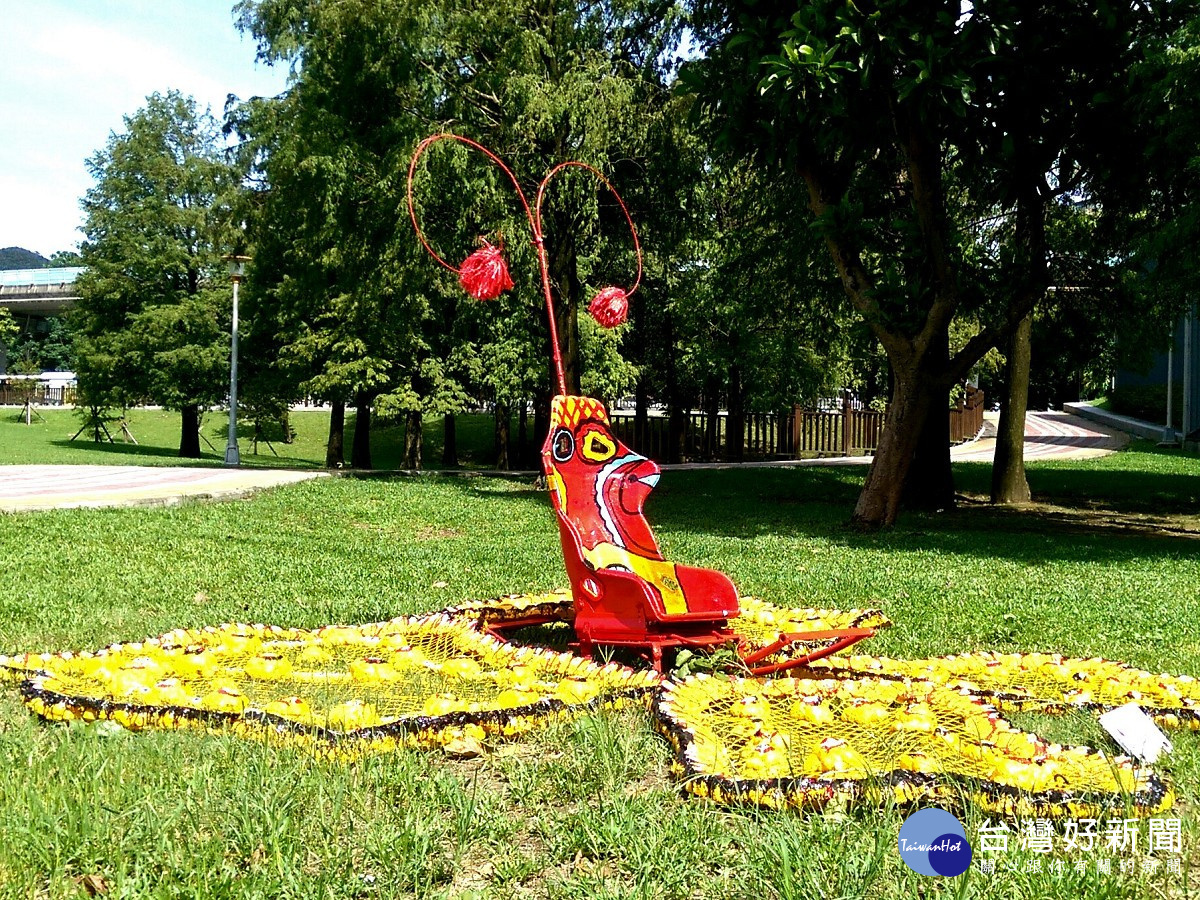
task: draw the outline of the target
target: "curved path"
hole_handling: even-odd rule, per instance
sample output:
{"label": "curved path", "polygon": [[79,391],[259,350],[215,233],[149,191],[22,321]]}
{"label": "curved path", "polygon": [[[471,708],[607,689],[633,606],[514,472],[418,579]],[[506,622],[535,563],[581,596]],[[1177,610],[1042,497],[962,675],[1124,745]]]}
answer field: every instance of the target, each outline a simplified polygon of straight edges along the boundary
{"label": "curved path", "polygon": [[261,489],[318,477],[328,477],[326,472],[237,468],[161,467],[76,465],[20,465],[0,467],[0,510],[9,512],[61,508],[174,504],[186,499],[236,499]]}
{"label": "curved path", "polygon": [[[1027,461],[1043,459],[1080,459],[1106,455],[1126,447],[1130,439],[1126,434],[1067,413],[1052,411],[1027,412],[1025,423],[1024,456]],[[952,448],[951,455],[953,461],[992,462],[995,452],[995,419],[989,416],[984,438]]]}
{"label": "curved path", "polygon": [[[242,468],[156,467],[122,466],[21,465],[0,467],[0,513],[59,508],[176,504],[186,499],[230,499],[243,497],[258,490],[318,477],[328,477],[328,472]],[[1112,453],[1128,444],[1128,436],[1072,415],[1058,412],[1037,412],[1026,415],[1025,459],[1084,458]],[[686,464],[664,468],[724,468],[761,466],[862,465],[871,462],[871,457],[855,457],[734,464],[708,463]],[[987,436],[951,449],[954,461],[991,462],[995,451],[995,438]],[[994,427],[985,427],[985,435],[994,433]]]}

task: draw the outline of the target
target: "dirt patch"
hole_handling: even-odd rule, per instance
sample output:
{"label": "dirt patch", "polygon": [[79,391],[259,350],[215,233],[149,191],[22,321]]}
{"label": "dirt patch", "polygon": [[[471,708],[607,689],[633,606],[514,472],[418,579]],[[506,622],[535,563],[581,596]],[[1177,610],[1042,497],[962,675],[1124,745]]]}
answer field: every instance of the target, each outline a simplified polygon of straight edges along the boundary
{"label": "dirt patch", "polygon": [[1098,505],[1090,506],[1064,506],[1043,502],[1033,502],[1011,506],[993,506],[984,494],[959,494],[961,511],[972,511],[982,518],[1003,522],[1005,529],[1039,531],[1052,528],[1059,532],[1079,534],[1106,534],[1173,539],[1200,540],[1200,515],[1172,513],[1153,514],[1128,512]]}
{"label": "dirt patch", "polygon": [[416,540],[423,541],[446,539],[458,537],[462,536],[463,532],[453,528],[428,525],[419,528],[414,536]]}

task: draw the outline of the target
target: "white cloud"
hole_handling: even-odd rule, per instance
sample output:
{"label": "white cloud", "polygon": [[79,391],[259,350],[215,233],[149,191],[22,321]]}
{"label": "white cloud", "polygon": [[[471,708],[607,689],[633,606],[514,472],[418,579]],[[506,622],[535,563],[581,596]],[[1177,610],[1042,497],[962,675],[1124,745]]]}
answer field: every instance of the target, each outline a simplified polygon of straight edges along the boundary
{"label": "white cloud", "polygon": [[221,118],[228,93],[245,97],[282,90],[285,73],[254,64],[254,47],[234,30],[228,0],[129,0],[90,4],[75,0],[42,0],[32,9],[14,0],[0,0],[0,119],[6,130],[0,145],[0,246],[20,245],[44,254],[74,246],[79,239],[79,200],[92,183],[84,161],[105,144],[110,133],[123,131],[123,118],[141,109],[149,93],[178,89]]}

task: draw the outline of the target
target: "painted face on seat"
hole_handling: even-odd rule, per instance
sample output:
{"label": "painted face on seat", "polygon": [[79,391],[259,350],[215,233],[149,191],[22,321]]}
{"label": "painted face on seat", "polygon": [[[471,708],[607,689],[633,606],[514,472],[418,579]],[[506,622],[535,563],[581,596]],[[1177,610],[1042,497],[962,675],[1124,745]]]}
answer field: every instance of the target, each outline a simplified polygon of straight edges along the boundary
{"label": "painted face on seat", "polygon": [[610,543],[636,554],[654,559],[662,558],[654,537],[643,515],[644,502],[658,481],[660,470],[656,463],[630,450],[612,432],[604,406],[594,399],[585,397],[555,397],[551,413],[551,427],[543,453],[544,465],[556,505],[576,527],[585,545],[591,548],[602,542]]}

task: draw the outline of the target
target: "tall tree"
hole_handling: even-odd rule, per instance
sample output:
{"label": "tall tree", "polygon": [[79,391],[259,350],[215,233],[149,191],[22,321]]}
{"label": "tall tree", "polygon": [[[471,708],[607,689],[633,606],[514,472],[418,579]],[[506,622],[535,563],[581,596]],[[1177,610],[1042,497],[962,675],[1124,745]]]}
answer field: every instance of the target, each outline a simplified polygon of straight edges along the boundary
{"label": "tall tree", "polygon": [[220,258],[230,247],[230,223],[224,212],[237,183],[236,170],[226,161],[221,129],[210,113],[199,111],[194,100],[174,91],[149,96],[145,107],[125,119],[125,133],[111,135],[106,146],[88,160],[88,169],[96,181],[83,200],[86,219],[82,257],[87,269],[76,281],[80,299],[72,315],[81,392],[92,405],[129,404],[143,400],[181,412],[180,456],[199,457],[199,410],[224,398],[228,367],[229,283]]}
{"label": "tall tree", "polygon": [[[1069,7],[986,0],[964,7],[955,0],[933,3],[899,0],[852,4],[835,1],[698,4],[697,29],[706,53],[688,76],[729,137],[804,182],[807,210],[825,241],[848,298],[888,354],[893,386],[883,437],[853,515],[856,524],[871,528],[893,523],[904,497],[938,508],[954,502],[945,416],[949,390],[987,350],[1007,338],[1044,296],[1048,282],[1046,215],[1058,198],[1117,168],[1141,142],[1119,115],[1132,68],[1142,54],[1142,41],[1166,29],[1164,10],[1134,2]],[[979,242],[974,224],[1000,216],[1013,224],[1000,246]],[[950,323],[966,318],[982,327],[951,354]]]}
{"label": "tall tree", "polygon": [[[314,310],[329,310],[329,290],[377,314],[375,327],[354,337],[371,356],[381,411],[405,416],[415,435],[421,414],[456,412],[470,393],[496,392],[498,404],[516,403],[533,393],[548,393],[547,336],[533,258],[511,189],[481,156],[469,160],[462,147],[438,149],[419,173],[419,207],[433,242],[449,256],[463,254],[479,236],[506,236],[517,286],[512,314],[526,321],[519,327],[486,327],[468,307],[429,283],[440,276],[427,262],[413,264],[416,242],[398,211],[404,166],[419,137],[446,126],[484,141],[512,164],[528,195],[551,164],[578,157],[616,176],[638,173],[638,147],[667,94],[656,73],[658,57],[677,23],[666,0],[643,0],[584,8],[555,0],[486,7],[454,1],[389,0],[331,4],[300,0],[244,0],[238,7],[242,25],[255,35],[265,56],[290,60],[298,76],[290,92],[297,137],[269,173],[270,189],[304,229],[273,229],[299,238],[277,271],[281,290],[291,278]],[[577,389],[583,341],[575,319],[591,288],[630,281],[634,268],[625,222],[588,177],[573,169],[557,179],[546,202],[548,240],[569,389]],[[326,343],[349,347],[347,330],[369,316],[337,317]],[[487,375],[484,359],[505,360],[494,384],[464,382],[473,373]],[[290,190],[287,185],[320,168],[323,182],[316,190]],[[615,359],[616,342],[597,339],[586,352]],[[544,373],[535,386],[510,376],[528,371],[527,358]],[[505,346],[484,351],[494,333]],[[310,347],[318,336],[312,328],[305,333]],[[315,277],[296,280],[305,269]]]}

